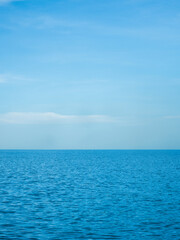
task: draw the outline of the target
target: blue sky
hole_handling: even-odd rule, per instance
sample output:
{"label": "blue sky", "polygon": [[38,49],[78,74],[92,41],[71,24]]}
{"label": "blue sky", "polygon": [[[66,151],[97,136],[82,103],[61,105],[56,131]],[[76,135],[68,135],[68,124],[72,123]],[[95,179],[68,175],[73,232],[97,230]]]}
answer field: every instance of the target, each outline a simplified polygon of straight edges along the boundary
{"label": "blue sky", "polygon": [[17,1],[7,0],[0,0],[0,140],[0,148],[37,149],[180,149],[180,67],[180,0],[174,0],[74,0],[21,0]]}

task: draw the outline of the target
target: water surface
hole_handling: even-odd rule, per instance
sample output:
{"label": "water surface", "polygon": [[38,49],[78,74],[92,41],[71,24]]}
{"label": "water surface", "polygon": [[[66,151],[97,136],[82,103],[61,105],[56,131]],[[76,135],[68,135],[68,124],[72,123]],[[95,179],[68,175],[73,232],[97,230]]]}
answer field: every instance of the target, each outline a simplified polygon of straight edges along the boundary
{"label": "water surface", "polygon": [[44,240],[67,239],[140,239],[180,239],[180,195],[179,190],[180,168],[180,151],[107,151],[100,150],[78,151],[36,151],[0,150],[0,239],[40,239]]}

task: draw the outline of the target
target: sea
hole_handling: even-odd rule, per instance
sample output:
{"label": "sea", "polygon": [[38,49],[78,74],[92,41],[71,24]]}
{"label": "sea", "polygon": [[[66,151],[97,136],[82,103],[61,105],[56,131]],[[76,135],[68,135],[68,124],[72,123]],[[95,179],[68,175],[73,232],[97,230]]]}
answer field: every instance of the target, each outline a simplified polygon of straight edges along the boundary
{"label": "sea", "polygon": [[140,240],[180,240],[180,151],[176,150],[0,150],[0,239],[10,240],[11,239],[24,240],[28,239],[35,240],[76,240],[84,239],[91,240],[96,239],[103,240],[107,239]]}

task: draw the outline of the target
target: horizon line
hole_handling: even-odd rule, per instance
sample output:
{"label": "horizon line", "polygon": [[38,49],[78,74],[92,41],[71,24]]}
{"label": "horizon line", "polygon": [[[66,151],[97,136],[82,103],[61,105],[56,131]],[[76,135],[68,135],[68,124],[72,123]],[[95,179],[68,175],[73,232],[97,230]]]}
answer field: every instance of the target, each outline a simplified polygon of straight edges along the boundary
{"label": "horizon line", "polygon": [[70,149],[47,149],[49,148],[45,149],[40,149],[42,148],[36,149],[37,148],[33,149],[34,148],[30,149],[14,148],[1,149],[0,147],[0,151],[7,151],[5,150],[14,151],[16,150],[21,151],[164,151],[171,150],[180,151],[180,149],[171,148],[163,149],[158,148],[156,149],[157,148],[147,149],[135,149],[131,148],[127,149],[123,149],[117,148],[118,149],[113,148],[105,149],[98,148],[92,149],[94,148],[80,149],[81,148],[77,149],[74,148]]}

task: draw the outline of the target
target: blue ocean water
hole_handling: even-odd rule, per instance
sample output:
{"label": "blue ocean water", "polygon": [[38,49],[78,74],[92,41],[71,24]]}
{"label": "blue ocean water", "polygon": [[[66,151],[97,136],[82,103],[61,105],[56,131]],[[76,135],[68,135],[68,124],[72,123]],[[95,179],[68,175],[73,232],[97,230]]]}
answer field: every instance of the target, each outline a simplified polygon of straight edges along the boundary
{"label": "blue ocean water", "polygon": [[163,240],[168,239],[172,240],[176,239],[180,239],[180,194],[179,190],[180,170],[180,151],[136,151],[116,150],[112,151],[108,150],[93,150],[45,151],[29,150],[25,151],[21,150],[0,150],[0,239],[33,239],[51,240],[60,239],[89,239],[159,239]]}

